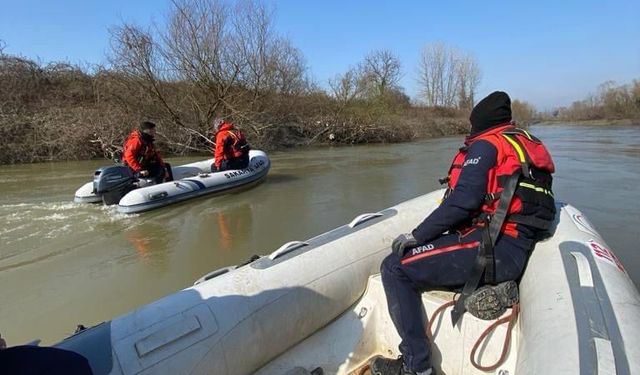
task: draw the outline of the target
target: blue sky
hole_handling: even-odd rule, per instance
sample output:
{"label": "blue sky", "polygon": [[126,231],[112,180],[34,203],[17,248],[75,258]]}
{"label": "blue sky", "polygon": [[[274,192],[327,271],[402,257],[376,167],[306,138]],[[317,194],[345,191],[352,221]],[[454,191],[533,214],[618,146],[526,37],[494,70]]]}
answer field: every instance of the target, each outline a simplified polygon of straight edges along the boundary
{"label": "blue sky", "polygon": [[[441,42],[475,55],[483,72],[478,95],[482,96],[494,90],[506,90],[513,97],[530,102],[540,109],[569,104],[595,92],[599,84],[610,79],[622,84],[640,78],[640,1],[465,1],[341,1],[265,0],[275,6],[275,25],[277,30],[290,38],[306,57],[312,76],[321,84],[359,62],[370,51],[383,48],[393,51],[402,61],[404,74],[401,83],[409,95],[417,95],[417,62],[422,48],[428,43]],[[72,0],[47,1],[25,0],[18,1],[0,0],[0,37],[7,45],[5,52],[47,61],[64,60],[74,63],[103,63],[109,47],[108,28],[124,21],[146,25],[153,21],[161,23],[170,5],[170,1],[152,0],[112,0],[108,1]]]}

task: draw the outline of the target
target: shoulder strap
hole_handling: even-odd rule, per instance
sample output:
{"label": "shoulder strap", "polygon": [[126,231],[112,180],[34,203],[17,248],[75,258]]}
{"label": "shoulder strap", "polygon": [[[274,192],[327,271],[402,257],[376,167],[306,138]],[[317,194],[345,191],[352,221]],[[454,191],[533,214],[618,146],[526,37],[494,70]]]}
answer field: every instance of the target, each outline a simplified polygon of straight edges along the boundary
{"label": "shoulder strap", "polygon": [[532,134],[523,129],[519,128],[515,128],[511,130],[507,130],[502,132],[503,134],[512,135],[520,135],[525,137],[534,142],[538,143],[542,143],[543,142]]}
{"label": "shoulder strap", "polygon": [[531,176],[529,165],[531,165],[531,160],[525,149],[521,144],[519,140],[514,135],[503,132],[502,135],[507,141],[515,150],[518,156],[519,161],[521,165],[522,174],[527,177]]}
{"label": "shoulder strap", "polygon": [[238,140],[239,136],[236,134],[234,130],[228,130],[228,132],[234,139]]}

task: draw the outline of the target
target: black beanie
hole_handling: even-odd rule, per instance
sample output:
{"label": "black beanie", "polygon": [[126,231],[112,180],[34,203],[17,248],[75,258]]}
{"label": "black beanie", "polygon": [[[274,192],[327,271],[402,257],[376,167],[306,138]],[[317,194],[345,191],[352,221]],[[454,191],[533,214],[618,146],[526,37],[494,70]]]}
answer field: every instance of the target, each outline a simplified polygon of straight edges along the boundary
{"label": "black beanie", "polygon": [[151,129],[156,127],[156,124],[152,122],[148,121],[144,121],[140,123],[140,129],[143,130]]}
{"label": "black beanie", "polygon": [[470,134],[474,135],[488,129],[498,125],[510,122],[512,118],[511,111],[511,102],[507,93],[500,91],[495,91],[480,101],[473,109],[470,116],[471,128]]}

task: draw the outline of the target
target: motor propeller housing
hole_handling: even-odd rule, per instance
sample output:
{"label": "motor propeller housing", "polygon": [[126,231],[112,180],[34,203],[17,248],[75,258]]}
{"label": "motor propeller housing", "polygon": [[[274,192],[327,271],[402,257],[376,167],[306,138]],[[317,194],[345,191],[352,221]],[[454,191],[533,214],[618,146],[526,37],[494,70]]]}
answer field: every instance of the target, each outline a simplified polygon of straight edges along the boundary
{"label": "motor propeller housing", "polygon": [[115,165],[98,168],[94,173],[93,188],[94,193],[102,196],[103,202],[108,205],[117,204],[122,197],[135,188],[136,179],[133,173],[128,167],[120,165]]}

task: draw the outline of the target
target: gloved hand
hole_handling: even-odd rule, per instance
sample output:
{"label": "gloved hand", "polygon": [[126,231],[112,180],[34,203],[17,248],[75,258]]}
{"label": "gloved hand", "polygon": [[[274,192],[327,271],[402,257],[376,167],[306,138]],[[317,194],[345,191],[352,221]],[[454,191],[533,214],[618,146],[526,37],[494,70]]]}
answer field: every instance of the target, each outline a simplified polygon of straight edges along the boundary
{"label": "gloved hand", "polygon": [[409,233],[405,233],[400,235],[393,240],[392,245],[392,252],[399,256],[399,257],[403,257],[408,249],[412,248],[418,245],[417,240],[413,236],[413,235]]}

